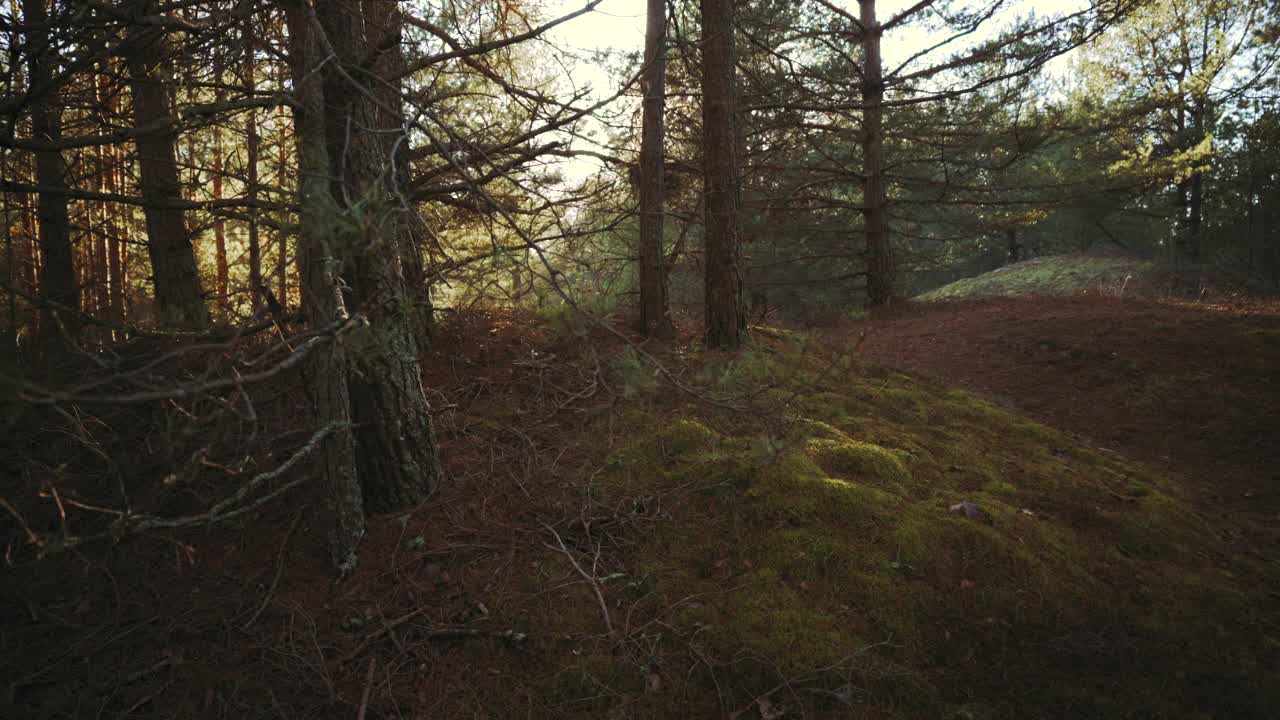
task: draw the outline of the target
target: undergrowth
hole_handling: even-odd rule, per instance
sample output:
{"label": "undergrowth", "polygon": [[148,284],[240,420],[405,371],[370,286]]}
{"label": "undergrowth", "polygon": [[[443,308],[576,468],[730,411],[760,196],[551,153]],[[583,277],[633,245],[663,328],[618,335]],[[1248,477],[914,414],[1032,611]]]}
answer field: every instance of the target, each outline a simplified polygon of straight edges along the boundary
{"label": "undergrowth", "polygon": [[566,545],[537,555],[520,584],[526,594],[499,611],[531,622],[555,641],[533,642],[518,665],[542,674],[524,680],[560,714],[596,717],[760,716],[945,717],[1263,717],[1280,699],[1274,670],[1280,643],[1265,591],[1246,581],[1256,570],[1232,554],[1175,483],[968,394],[819,352],[802,338],[779,335],[735,359],[690,359],[687,391],[741,400],[742,407],[677,396],[631,355],[615,365],[627,397],[610,421],[623,439],[583,489],[583,521],[560,531]]}

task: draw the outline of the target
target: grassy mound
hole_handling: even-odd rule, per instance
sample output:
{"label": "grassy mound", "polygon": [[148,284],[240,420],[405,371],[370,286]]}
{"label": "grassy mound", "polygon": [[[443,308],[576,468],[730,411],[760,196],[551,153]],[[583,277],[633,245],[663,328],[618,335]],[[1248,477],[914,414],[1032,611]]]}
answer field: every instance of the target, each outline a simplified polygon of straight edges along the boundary
{"label": "grassy mound", "polygon": [[1093,255],[1061,255],[1023,261],[974,277],[960,280],[920,295],[917,299],[928,302],[997,296],[1102,294],[1119,296],[1122,292],[1131,293],[1154,282],[1155,268],[1154,262],[1121,256]]}
{"label": "grassy mound", "polygon": [[582,523],[561,530],[554,545],[527,565],[522,597],[495,611],[540,629],[512,666],[544,672],[525,692],[557,698],[556,713],[594,717],[685,716],[800,717],[1262,717],[1280,701],[1280,632],[1257,570],[1236,557],[1173,483],[969,395],[872,367],[814,358],[787,342],[704,372],[706,393],[728,384],[767,404],[743,413],[643,394],[600,423],[621,423],[623,439],[586,488]]}

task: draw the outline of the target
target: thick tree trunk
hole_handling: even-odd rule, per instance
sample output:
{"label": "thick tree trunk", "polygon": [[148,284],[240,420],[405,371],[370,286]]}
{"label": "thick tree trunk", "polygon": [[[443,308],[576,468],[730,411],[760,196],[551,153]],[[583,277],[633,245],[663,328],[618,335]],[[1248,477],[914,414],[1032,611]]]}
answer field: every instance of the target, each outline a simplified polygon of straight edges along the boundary
{"label": "thick tree trunk", "polygon": [[[290,43],[290,59],[297,104],[294,109],[299,171],[299,214],[301,241],[306,257],[302,284],[312,329],[330,328],[348,318],[336,273],[340,264],[334,230],[338,214],[329,187],[329,159],[326,151],[324,94],[321,76],[317,70],[323,56],[312,20],[314,13],[307,0],[284,0]],[[324,440],[322,467],[325,484],[325,501],[331,557],[339,573],[348,574],[356,564],[356,549],[365,531],[365,519],[355,461],[355,439],[350,427],[350,400],[347,382],[348,371],[343,342],[330,342],[312,354],[307,373],[315,410],[321,424],[339,423],[347,427]]]}
{"label": "thick tree trunk", "polygon": [[[393,176],[395,194],[391,200],[410,318],[415,332],[425,343],[433,329],[433,308],[425,269],[424,248],[420,230],[422,226],[414,208],[405,198],[409,180],[409,140],[404,122],[404,106],[399,81],[378,82],[371,90],[379,102],[373,110],[384,146],[384,155],[394,161]],[[403,47],[403,16],[398,3],[384,0],[363,0],[367,42],[377,57],[372,65],[372,73],[379,78],[399,77],[404,67]]]}
{"label": "thick tree trunk", "polygon": [[702,55],[702,86],[705,264],[705,343],[712,348],[733,350],[741,347],[746,331],[746,319],[742,299],[739,199],[737,185],[735,66],[733,22],[733,0],[701,0],[703,42]]}
{"label": "thick tree trunk", "polygon": [[[70,236],[70,226],[66,195],[58,192],[39,193],[37,204],[41,266],[40,292],[42,298],[67,310],[59,312],[48,306],[42,310],[40,327],[43,342],[52,346],[60,342],[59,321],[74,336],[80,324],[80,300]],[[31,103],[32,136],[38,140],[58,141],[61,136],[61,110],[50,84],[57,61],[46,30],[48,19],[46,0],[23,0],[24,19],[32,28],[29,37],[31,47],[29,73],[29,86],[39,90]],[[36,181],[39,186],[59,190],[65,188],[66,166],[61,153],[55,150],[35,152]]]}
{"label": "thick tree trunk", "polygon": [[[144,208],[152,270],[160,322],[167,326],[202,327],[208,324],[208,318],[193,249],[183,210],[165,206],[169,202],[182,199],[176,160],[176,135],[170,125],[160,129],[138,135],[137,144],[142,196],[148,203]],[[131,28],[127,62],[132,96],[135,126],[143,126],[170,115],[169,91],[170,83],[164,70],[164,33],[154,26],[136,26]],[[134,7],[139,14],[156,13],[155,0],[137,0]]]}
{"label": "thick tree trunk", "polygon": [[649,0],[645,48],[645,64],[642,80],[643,103],[640,160],[638,273],[640,302],[638,329],[644,336],[666,338],[673,333],[668,301],[668,282],[663,251],[664,204],[664,131],[666,48],[666,0]]}
{"label": "thick tree trunk", "polygon": [[[339,202],[362,202],[367,210],[356,223],[354,214],[346,225],[357,229],[348,240],[347,262],[354,309],[367,317],[368,326],[354,342],[352,385],[353,417],[357,424],[357,461],[367,507],[374,510],[394,510],[423,501],[443,477],[428,405],[422,385],[413,309],[406,292],[401,249],[403,207],[393,163],[394,156],[372,129],[382,127],[378,115],[392,110],[380,105],[369,85],[353,86],[354,75],[343,74],[340,67],[328,67],[326,85],[347,101],[342,105],[329,102],[329,142],[341,137],[344,154],[336,163],[331,157],[331,177],[343,178],[334,198]],[[340,63],[353,70],[369,53],[361,4],[355,0],[318,5],[321,24]]]}
{"label": "thick tree trunk", "polygon": [[893,270],[885,210],[886,194],[884,183],[883,130],[883,97],[884,89],[880,48],[882,30],[876,18],[875,0],[860,0],[860,19],[863,27],[864,73],[863,91],[864,117],[862,141],[864,186],[863,208],[867,270],[868,303],[872,306],[882,306],[890,303],[893,295]]}

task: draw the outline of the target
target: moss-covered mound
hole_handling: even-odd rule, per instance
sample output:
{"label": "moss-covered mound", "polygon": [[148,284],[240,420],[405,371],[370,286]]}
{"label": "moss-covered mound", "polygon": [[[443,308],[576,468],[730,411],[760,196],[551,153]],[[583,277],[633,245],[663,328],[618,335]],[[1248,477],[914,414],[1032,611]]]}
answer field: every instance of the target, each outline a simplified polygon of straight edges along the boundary
{"label": "moss-covered mound", "polygon": [[974,277],[960,280],[920,295],[917,299],[928,302],[1001,296],[1097,294],[1115,296],[1149,290],[1156,281],[1156,266],[1153,262],[1122,256],[1072,254],[1033,259],[1017,263]]}
{"label": "moss-covered mound", "polygon": [[621,423],[621,442],[589,481],[582,524],[563,529],[565,545],[583,568],[571,568],[565,553],[551,550],[532,563],[524,581],[530,604],[507,607],[551,640],[531,642],[522,666],[547,670],[535,693],[561,698],[558,713],[596,717],[818,717],[969,718],[1052,717],[1263,717],[1280,705],[1280,632],[1260,570],[1237,557],[1174,483],[974,397],[872,367],[826,362],[774,347],[736,361],[705,376],[741,383],[745,395],[773,403],[745,413],[701,404],[639,399],[606,422]]}

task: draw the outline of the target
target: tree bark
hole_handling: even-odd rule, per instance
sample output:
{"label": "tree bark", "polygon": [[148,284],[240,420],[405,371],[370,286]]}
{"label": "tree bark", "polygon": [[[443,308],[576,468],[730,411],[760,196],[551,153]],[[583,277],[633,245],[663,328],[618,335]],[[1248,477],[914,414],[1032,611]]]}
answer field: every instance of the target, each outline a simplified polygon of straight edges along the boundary
{"label": "tree bark", "polygon": [[[42,299],[61,307],[57,310],[49,306],[42,309],[40,327],[43,344],[52,348],[60,342],[59,320],[68,332],[74,336],[80,325],[80,301],[70,237],[70,226],[66,195],[55,192],[39,194],[37,202],[39,244],[42,263],[40,289]],[[23,0],[23,9],[26,23],[32,28],[28,37],[31,45],[29,72],[29,86],[33,88],[47,88],[52,79],[57,60],[46,29],[49,21],[45,0]],[[31,101],[32,136],[37,139],[55,142],[61,138],[61,111],[53,90],[36,94]],[[62,154],[55,150],[35,152],[36,178],[37,186],[65,189],[66,167]]]}
{"label": "tree bark", "polygon": [[[265,289],[263,284],[260,236],[256,207],[250,204],[247,233],[249,268],[250,307],[255,311],[259,308],[265,295]],[[250,108],[247,113],[245,121],[246,141],[246,195],[252,204],[258,197],[258,186],[259,138],[257,126],[258,118],[257,110]],[[245,2],[243,6],[246,11],[243,26],[244,57],[243,62],[244,85],[252,92],[255,88],[255,57],[254,30],[250,2]]]}
{"label": "tree bark", "polygon": [[[294,107],[299,179],[299,215],[301,244],[306,256],[301,292],[306,295],[310,324],[314,331],[348,320],[337,274],[340,263],[334,230],[337,213],[329,186],[330,164],[326,149],[324,89],[318,67],[324,54],[313,26],[314,11],[307,0],[283,0],[289,33],[290,59],[296,103]],[[356,567],[356,549],[365,531],[365,520],[356,466],[354,433],[348,427],[324,439],[322,468],[325,484],[325,505],[332,561],[339,573],[346,574]],[[343,344],[333,341],[310,356],[308,375],[314,408],[321,423],[351,424],[347,361]]]}
{"label": "tree bark", "polygon": [[[199,328],[208,324],[208,318],[191,240],[183,210],[164,206],[166,201],[182,199],[176,159],[176,135],[170,124],[153,131],[139,134],[136,140],[141,181],[141,196],[152,203],[144,207],[150,256],[159,318],[162,325]],[[131,26],[127,62],[136,128],[170,115],[169,93],[171,84],[164,73],[164,32],[156,26]],[[134,9],[139,15],[157,13],[155,0],[135,0]]]}
{"label": "tree bark", "polygon": [[398,3],[381,0],[363,0],[367,41],[377,56],[371,67],[374,76],[385,79],[371,89],[379,102],[374,111],[380,136],[383,140],[385,156],[393,160],[394,204],[393,212],[410,317],[415,333],[426,341],[432,333],[434,322],[430,288],[426,277],[423,242],[419,230],[422,226],[416,212],[406,199],[409,180],[410,145],[404,122],[404,107],[399,80],[405,65],[403,53],[403,16]]}
{"label": "tree bark", "polygon": [[[277,234],[277,257],[276,272],[278,301],[285,308],[289,307],[289,293],[288,272],[289,268],[288,245],[288,233],[283,229],[278,229]],[[286,144],[282,141],[279,146],[278,163],[278,177],[282,179],[286,177],[288,168],[286,148]],[[305,312],[305,303],[300,292],[298,308]]]}
{"label": "tree bark", "polygon": [[638,277],[640,299],[638,330],[647,337],[667,338],[673,334],[668,297],[668,281],[663,251],[664,205],[664,131],[666,48],[666,0],[649,0],[645,47],[645,65],[642,78],[643,103],[640,160]]}
{"label": "tree bark", "polygon": [[336,138],[341,138],[342,157],[331,161],[331,177],[342,179],[334,194],[339,205],[361,203],[364,209],[358,216],[350,212],[342,224],[351,232],[344,242],[353,309],[367,317],[368,325],[353,342],[351,387],[357,444],[357,459],[366,505],[373,511],[387,511],[414,505],[429,496],[443,475],[429,409],[421,381],[413,307],[405,287],[400,242],[402,237],[403,195],[393,163],[394,155],[372,130],[382,126],[377,115],[395,110],[381,106],[371,87],[353,85],[358,76],[350,74],[369,53],[361,3],[356,0],[319,4],[317,13],[337,61],[351,70],[344,72],[340,66],[326,67],[326,89],[332,88],[345,103],[329,103],[328,135],[332,149]]}
{"label": "tree bark", "polygon": [[727,350],[740,349],[746,332],[746,319],[742,301],[742,292],[739,203],[737,180],[735,64],[733,21],[733,0],[701,0],[703,44],[702,53],[702,90],[705,265],[705,342],[708,347]]}
{"label": "tree bark", "polygon": [[876,18],[875,0],[860,0],[860,16],[864,56],[863,81],[864,124],[862,142],[864,186],[863,209],[867,270],[868,303],[872,306],[884,306],[891,302],[893,294],[893,271],[885,211],[886,195],[884,183],[883,130],[883,99],[884,89],[880,48],[882,29]]}

